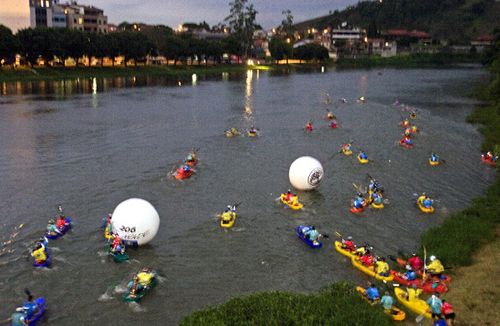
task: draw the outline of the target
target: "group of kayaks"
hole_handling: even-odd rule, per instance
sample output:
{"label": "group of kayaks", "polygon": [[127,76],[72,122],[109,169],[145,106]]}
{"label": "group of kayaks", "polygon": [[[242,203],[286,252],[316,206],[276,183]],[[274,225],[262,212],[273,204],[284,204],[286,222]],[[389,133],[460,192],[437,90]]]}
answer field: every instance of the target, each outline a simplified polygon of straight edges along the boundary
{"label": "group of kayaks", "polygon": [[[383,276],[376,273],[374,266],[364,266],[355,252],[345,249],[340,241],[334,241],[335,250],[349,259],[354,267],[367,275],[385,283],[390,282],[394,282],[394,291],[396,299],[405,307],[417,314],[427,318],[431,319],[430,308],[428,304],[423,300],[416,298],[409,301],[407,292],[400,287],[405,286],[409,288],[421,289],[425,293],[432,294],[437,293],[445,293],[449,290],[447,285],[452,281],[450,277],[444,274],[439,281],[431,280],[423,280],[421,271],[416,272],[420,278],[410,281],[405,278],[401,273],[394,270],[390,270],[390,275]],[[391,316],[394,320],[399,321],[404,320],[406,315],[404,311],[394,306],[389,310],[384,311]],[[365,289],[359,286],[355,289],[364,298],[372,304],[375,304],[375,302],[368,300]],[[407,266],[406,260],[399,258],[397,260],[398,266]]]}

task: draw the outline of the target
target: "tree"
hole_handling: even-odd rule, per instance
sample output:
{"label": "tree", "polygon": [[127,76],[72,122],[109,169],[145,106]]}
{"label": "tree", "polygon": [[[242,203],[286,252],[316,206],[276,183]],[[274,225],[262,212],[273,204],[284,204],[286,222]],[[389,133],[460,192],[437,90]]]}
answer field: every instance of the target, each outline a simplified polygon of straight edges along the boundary
{"label": "tree", "polygon": [[291,57],[293,49],[291,45],[284,40],[280,38],[276,37],[273,37],[270,42],[269,45],[269,49],[271,53],[271,56],[277,61],[281,60],[286,58],[288,64],[288,59]]}
{"label": "tree", "polygon": [[256,16],[258,12],[255,10],[253,4],[247,5],[248,0],[235,0],[229,3],[230,7],[230,15],[224,19],[226,20],[233,33],[239,41],[241,46],[242,54],[248,56],[252,46],[253,34],[258,26],[256,23]]}
{"label": "tree", "polygon": [[293,20],[294,18],[289,9],[282,11],[282,15],[284,15],[285,16],[281,23],[280,28],[282,30],[286,37],[292,37],[293,35]]}
{"label": "tree", "polygon": [[16,37],[15,38],[10,29],[3,25],[0,25],[0,66],[3,59],[7,62],[12,62],[16,53],[18,49],[18,45]]}
{"label": "tree", "polygon": [[316,60],[320,61],[325,60],[329,58],[328,51],[326,48],[321,45],[313,43],[311,43],[298,47],[295,51],[295,57],[301,60]]}

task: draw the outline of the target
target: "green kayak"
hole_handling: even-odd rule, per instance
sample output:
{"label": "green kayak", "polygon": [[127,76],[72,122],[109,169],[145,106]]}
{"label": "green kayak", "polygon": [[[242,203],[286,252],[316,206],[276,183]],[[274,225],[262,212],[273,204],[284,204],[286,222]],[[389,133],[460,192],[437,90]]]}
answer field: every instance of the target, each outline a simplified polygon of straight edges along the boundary
{"label": "green kayak", "polygon": [[113,253],[111,249],[111,246],[108,245],[108,252],[111,257],[113,257],[114,262],[116,263],[120,263],[124,261],[129,260],[129,257],[127,253],[125,252],[123,253],[119,252]]}
{"label": "green kayak", "polygon": [[136,302],[140,301],[143,297],[155,287],[157,283],[157,277],[155,273],[154,276],[150,283],[146,286],[137,291],[134,295],[131,290],[130,288],[129,291],[123,295],[123,301],[128,302]]}

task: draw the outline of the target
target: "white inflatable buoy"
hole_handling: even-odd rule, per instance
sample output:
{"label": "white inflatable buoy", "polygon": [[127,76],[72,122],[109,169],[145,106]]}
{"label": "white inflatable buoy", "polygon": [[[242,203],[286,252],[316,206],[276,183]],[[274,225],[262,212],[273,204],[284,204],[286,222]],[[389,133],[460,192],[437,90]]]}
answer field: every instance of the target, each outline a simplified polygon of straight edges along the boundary
{"label": "white inflatable buoy", "polygon": [[143,245],[149,242],[154,238],[158,231],[160,222],[159,216],[156,210],[148,201],[137,198],[131,198],[120,203],[115,209],[112,215],[112,222],[113,232],[118,233],[121,239],[126,242],[139,245]]}
{"label": "white inflatable buoy", "polygon": [[291,165],[289,171],[289,179],[292,186],[299,190],[310,190],[316,188],[322,180],[324,173],[323,168],[320,162],[316,159],[310,156],[303,156],[295,160]]}

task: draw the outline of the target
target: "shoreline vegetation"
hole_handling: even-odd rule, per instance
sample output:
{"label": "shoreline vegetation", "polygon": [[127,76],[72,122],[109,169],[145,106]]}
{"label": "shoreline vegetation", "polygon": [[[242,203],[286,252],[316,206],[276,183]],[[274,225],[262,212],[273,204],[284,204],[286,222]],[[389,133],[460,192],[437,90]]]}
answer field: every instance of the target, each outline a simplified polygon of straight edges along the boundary
{"label": "shoreline vegetation", "polygon": [[466,63],[480,63],[480,58],[467,55],[444,55],[438,52],[437,54],[399,55],[394,57],[384,58],[375,56],[351,59],[340,59],[335,62],[331,61],[313,62],[302,61],[301,63],[295,63],[286,64],[284,59],[280,64],[273,63],[269,60],[259,65],[235,64],[200,65],[151,65],[125,66],[101,66],[55,67],[42,66],[38,67],[20,66],[13,68],[9,66],[0,67],[0,82],[45,81],[84,78],[146,77],[151,76],[181,78],[194,74],[217,74],[225,72],[243,72],[250,69],[257,70],[285,71],[292,69],[298,70],[324,66],[337,69],[390,67],[398,68],[446,67]]}
{"label": "shoreline vegetation", "polygon": [[[500,242],[500,174],[497,174],[495,183],[489,186],[484,196],[473,200],[472,204],[462,211],[451,214],[441,226],[431,228],[421,235],[420,254],[425,246],[428,253],[438,256],[454,279],[451,291],[443,296],[454,305],[457,314],[456,325],[466,325],[470,324],[493,325],[497,323],[499,316],[497,303],[500,296],[499,280],[497,276],[500,272],[498,261]],[[379,325],[392,324],[388,316],[384,316],[380,307],[372,307],[355,294],[354,284],[347,282],[337,282],[315,293],[309,294],[282,292],[263,292],[231,299],[222,305],[209,307],[192,313],[181,321],[180,325],[270,324],[309,325]],[[481,124],[480,131],[484,137],[482,151],[490,150],[500,155],[500,55],[490,65],[491,78],[490,83],[480,91],[476,96],[487,104],[478,106],[467,119],[468,123]],[[378,288],[385,289],[384,285],[380,283]]]}

